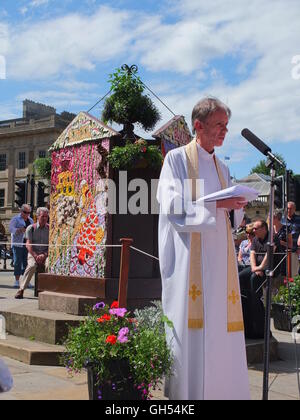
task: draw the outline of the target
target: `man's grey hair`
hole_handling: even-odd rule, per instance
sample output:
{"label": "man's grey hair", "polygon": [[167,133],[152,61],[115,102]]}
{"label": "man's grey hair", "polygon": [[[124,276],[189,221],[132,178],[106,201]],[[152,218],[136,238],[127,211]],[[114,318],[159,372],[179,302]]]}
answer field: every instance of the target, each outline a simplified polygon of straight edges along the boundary
{"label": "man's grey hair", "polygon": [[230,108],[221,101],[219,99],[211,97],[206,97],[198,102],[194,107],[192,113],[192,128],[193,134],[195,134],[195,130],[194,126],[195,120],[200,120],[198,121],[204,122],[209,115],[214,112],[221,109],[225,111],[229,119],[231,116],[231,112]]}
{"label": "man's grey hair", "polygon": [[20,210],[23,212],[26,211],[30,211],[31,213],[31,209],[32,210],[30,205],[28,204],[24,204],[22,205]]}
{"label": "man's grey hair", "polygon": [[48,208],[44,207],[39,207],[36,212],[36,216],[39,217],[42,212],[47,212],[45,213],[49,214],[49,212]]}

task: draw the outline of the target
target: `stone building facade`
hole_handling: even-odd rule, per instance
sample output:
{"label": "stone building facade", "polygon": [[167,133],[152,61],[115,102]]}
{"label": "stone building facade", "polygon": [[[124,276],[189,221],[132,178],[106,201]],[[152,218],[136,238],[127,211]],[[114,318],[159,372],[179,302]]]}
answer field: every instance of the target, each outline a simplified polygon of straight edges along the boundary
{"label": "stone building facade", "polygon": [[[74,115],[67,112],[57,114],[55,108],[34,102],[26,99],[23,103],[23,117],[11,120],[0,121],[0,218],[8,233],[8,225],[10,220],[19,210],[15,200],[15,181],[27,179],[27,175],[31,176],[34,172],[33,163],[36,158],[48,156],[48,150],[49,148],[73,119]],[[30,197],[28,197],[26,202],[30,202]]]}

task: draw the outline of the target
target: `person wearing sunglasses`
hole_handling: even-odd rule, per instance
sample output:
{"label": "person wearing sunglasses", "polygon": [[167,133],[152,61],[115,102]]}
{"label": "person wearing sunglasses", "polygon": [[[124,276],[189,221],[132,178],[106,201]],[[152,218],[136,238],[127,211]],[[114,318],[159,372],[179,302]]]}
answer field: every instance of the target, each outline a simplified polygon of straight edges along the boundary
{"label": "person wearing sunglasses", "polygon": [[13,217],[10,222],[9,229],[11,236],[11,243],[13,254],[13,260],[15,281],[14,288],[19,288],[19,279],[21,275],[23,275],[27,265],[27,261],[28,251],[27,251],[24,237],[26,229],[29,225],[33,224],[33,220],[30,216],[31,212],[31,206],[27,204],[23,204],[18,215]]}

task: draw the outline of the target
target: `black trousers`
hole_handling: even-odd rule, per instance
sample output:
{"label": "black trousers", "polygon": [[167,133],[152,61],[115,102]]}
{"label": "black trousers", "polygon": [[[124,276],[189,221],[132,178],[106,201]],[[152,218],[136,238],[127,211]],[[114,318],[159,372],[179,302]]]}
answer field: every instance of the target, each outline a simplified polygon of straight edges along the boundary
{"label": "black trousers", "polygon": [[263,294],[263,288],[261,286],[266,279],[265,275],[261,277],[251,271],[251,267],[249,266],[240,271],[239,276],[242,299],[242,305],[245,328],[245,334],[246,338],[264,338],[265,309],[261,298]]}

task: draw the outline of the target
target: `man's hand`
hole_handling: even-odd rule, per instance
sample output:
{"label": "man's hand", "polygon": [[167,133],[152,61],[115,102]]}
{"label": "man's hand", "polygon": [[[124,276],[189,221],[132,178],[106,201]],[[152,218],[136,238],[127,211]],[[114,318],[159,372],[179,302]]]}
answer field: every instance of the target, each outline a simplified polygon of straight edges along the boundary
{"label": "man's hand", "polygon": [[233,197],[235,198],[231,198],[217,201],[217,208],[232,210],[237,210],[241,209],[246,206],[248,202],[247,201],[246,202],[244,197]]}
{"label": "man's hand", "polygon": [[46,255],[44,254],[39,254],[41,255],[37,255],[35,259],[38,265],[43,265],[46,259]]}

